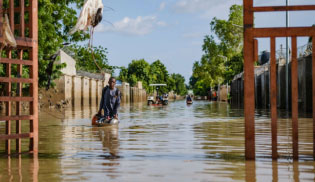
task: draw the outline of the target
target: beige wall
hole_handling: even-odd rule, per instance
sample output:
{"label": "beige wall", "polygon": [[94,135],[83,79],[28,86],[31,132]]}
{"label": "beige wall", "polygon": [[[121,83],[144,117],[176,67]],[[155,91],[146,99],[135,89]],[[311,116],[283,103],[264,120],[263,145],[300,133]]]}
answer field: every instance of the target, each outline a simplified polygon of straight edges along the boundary
{"label": "beige wall", "polygon": [[93,106],[97,105],[96,104],[96,99],[97,89],[96,80],[94,79],[90,79],[90,89],[89,87],[90,93],[89,91],[90,95],[90,98],[89,96],[90,101],[90,105]]}
{"label": "beige wall", "polygon": [[111,77],[111,74],[107,73],[105,73],[104,77],[106,85],[108,85],[109,78]]}
{"label": "beige wall", "polygon": [[81,106],[81,93],[82,95],[81,91],[82,87],[81,89],[81,82],[82,84],[81,77],[79,76],[72,76],[72,102],[73,106],[77,107],[80,106]]}
{"label": "beige wall", "polygon": [[89,84],[90,80],[89,82],[90,79],[87,77],[83,77],[81,78],[82,84],[81,82],[82,90],[81,88],[82,93],[82,97],[81,99],[82,105],[87,106],[89,106],[89,94],[90,96],[89,91],[90,91],[89,86],[90,86]]}
{"label": "beige wall", "polygon": [[221,85],[220,87],[220,91],[219,100],[222,101],[227,101],[228,97],[227,96],[227,86],[225,85]]}
{"label": "beige wall", "polygon": [[63,64],[61,63],[66,63],[66,67],[61,70],[62,73],[68,75],[76,75],[76,70],[75,66],[76,62],[72,57],[68,55],[64,52],[61,49],[59,53],[60,57],[60,61],[59,59],[56,63]]}
{"label": "beige wall", "polygon": [[97,88],[97,93],[96,97],[97,99],[97,103],[99,103],[101,99],[101,97],[103,86],[103,81],[101,80],[96,80]]}
{"label": "beige wall", "polygon": [[68,75],[64,75],[59,78],[59,79],[55,81],[56,85],[56,86],[61,93],[65,93],[62,95],[61,94],[61,98],[66,101],[66,100],[71,101],[72,95],[72,76]]}

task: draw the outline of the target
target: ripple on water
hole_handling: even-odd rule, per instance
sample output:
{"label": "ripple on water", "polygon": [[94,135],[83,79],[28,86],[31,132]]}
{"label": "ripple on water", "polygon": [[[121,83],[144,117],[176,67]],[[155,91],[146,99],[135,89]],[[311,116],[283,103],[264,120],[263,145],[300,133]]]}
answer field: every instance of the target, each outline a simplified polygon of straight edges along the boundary
{"label": "ripple on water", "polygon": [[[40,138],[39,148],[40,152],[37,160],[28,156],[23,158],[11,158],[10,163],[7,158],[0,158],[0,181],[6,181],[12,177],[18,180],[20,176],[27,180],[35,178],[40,181],[173,181],[250,181],[254,179],[268,181],[292,181],[297,179],[305,181],[314,181],[315,177],[314,173],[315,165],[313,161],[309,161],[312,151],[312,122],[308,119],[299,119],[299,142],[300,154],[303,159],[299,162],[292,162],[291,137],[291,121],[287,119],[278,119],[278,146],[280,158],[277,163],[271,161],[271,141],[269,111],[263,110],[256,111],[256,143],[257,161],[244,161],[244,127],[243,110],[231,108],[228,104],[215,102],[195,101],[193,105],[187,106],[184,101],[176,101],[162,107],[148,106],[144,103],[132,104],[123,104],[119,111],[120,123],[119,127],[107,127],[99,128],[90,126],[90,119],[97,111],[98,107],[88,107],[81,109],[69,109],[63,112],[53,111],[40,112],[39,134]],[[5,125],[0,121],[0,132],[4,133]],[[0,143],[2,148],[5,143]],[[21,169],[21,173],[17,172]]]}

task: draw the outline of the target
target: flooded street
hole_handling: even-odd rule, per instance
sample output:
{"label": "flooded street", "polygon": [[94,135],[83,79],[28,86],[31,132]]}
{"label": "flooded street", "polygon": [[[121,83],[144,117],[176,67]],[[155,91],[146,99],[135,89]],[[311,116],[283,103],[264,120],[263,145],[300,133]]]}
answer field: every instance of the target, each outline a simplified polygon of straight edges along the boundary
{"label": "flooded street", "polygon": [[[271,135],[270,120],[267,112],[257,110],[256,121],[256,161],[244,162],[244,127],[243,110],[231,109],[228,104],[203,101],[195,101],[193,105],[186,105],[185,101],[175,101],[166,106],[148,106],[144,103],[125,105],[121,106],[119,114],[120,122],[119,127],[106,127],[100,128],[91,126],[90,118],[96,113],[97,107],[88,107],[76,110],[69,109],[63,112],[52,110],[44,110],[39,112],[39,154],[37,159],[25,155],[8,158],[9,157],[0,157],[0,181],[117,181],[179,181],[183,182],[200,181],[315,181],[315,164],[312,158],[312,130],[313,126],[312,119],[299,119],[299,140],[300,162],[292,162],[291,131],[291,121],[286,119],[278,119],[278,147],[280,158],[277,163],[271,161]],[[4,134],[5,124],[0,122],[0,132]],[[4,151],[4,142],[0,141],[0,151]],[[24,142],[24,147],[26,151],[28,143]]]}

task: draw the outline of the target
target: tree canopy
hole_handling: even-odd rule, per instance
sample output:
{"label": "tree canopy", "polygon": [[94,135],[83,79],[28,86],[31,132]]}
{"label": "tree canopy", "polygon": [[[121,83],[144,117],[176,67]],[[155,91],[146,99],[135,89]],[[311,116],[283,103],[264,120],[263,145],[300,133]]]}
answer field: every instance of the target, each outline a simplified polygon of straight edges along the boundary
{"label": "tree canopy", "polygon": [[129,82],[132,86],[136,86],[137,81],[141,81],[143,85],[147,92],[153,92],[153,87],[150,87],[149,84],[160,83],[167,84],[167,87],[159,87],[161,93],[166,93],[170,91],[174,91],[175,93],[183,95],[186,93],[185,80],[183,76],[179,74],[169,74],[165,65],[159,60],[157,60],[151,64],[143,59],[140,60],[134,60],[129,64],[127,68],[122,67],[118,79],[122,81]]}
{"label": "tree canopy", "polygon": [[[223,83],[230,82],[236,74],[240,73],[243,69],[243,58],[242,54],[243,44],[243,29],[241,28],[243,25],[243,7],[239,5],[234,5],[230,7],[230,12],[228,20],[224,20],[213,18],[210,23],[210,27],[211,35],[206,35],[204,39],[202,49],[204,53],[202,56],[200,61],[196,61],[193,66],[193,74],[190,79],[190,84],[194,91],[195,95],[207,95],[210,88]],[[217,43],[216,39],[220,40]]]}

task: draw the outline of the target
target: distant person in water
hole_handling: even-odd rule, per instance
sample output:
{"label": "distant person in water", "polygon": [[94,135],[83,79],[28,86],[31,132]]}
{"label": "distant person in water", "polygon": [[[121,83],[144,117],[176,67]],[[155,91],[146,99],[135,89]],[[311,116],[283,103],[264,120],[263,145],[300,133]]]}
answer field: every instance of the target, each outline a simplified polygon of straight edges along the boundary
{"label": "distant person in water", "polygon": [[109,85],[103,88],[102,92],[102,96],[100,101],[99,112],[98,110],[98,115],[101,115],[102,113],[102,108],[104,111],[104,118],[107,120],[109,120],[113,118],[118,119],[118,108],[120,107],[120,103],[121,99],[120,96],[121,94],[118,88],[115,87],[116,83],[116,81],[115,77],[111,77],[108,83]]}
{"label": "distant person in water", "polygon": [[188,101],[192,101],[192,99],[190,95],[188,95],[186,99]]}

